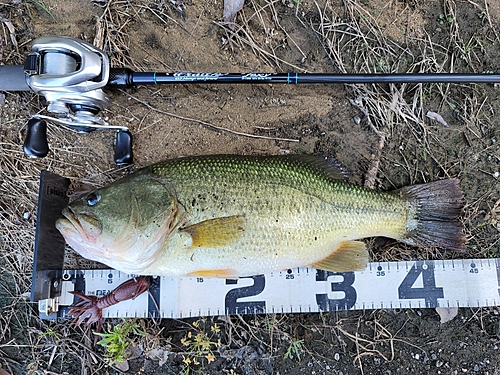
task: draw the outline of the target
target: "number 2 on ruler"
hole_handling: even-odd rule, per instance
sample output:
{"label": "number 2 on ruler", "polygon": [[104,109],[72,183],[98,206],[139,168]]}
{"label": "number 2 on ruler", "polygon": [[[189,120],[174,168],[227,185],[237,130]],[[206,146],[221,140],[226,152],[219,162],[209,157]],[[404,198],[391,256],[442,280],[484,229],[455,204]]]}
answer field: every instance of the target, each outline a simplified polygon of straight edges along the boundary
{"label": "number 2 on ruler", "polygon": [[[265,275],[258,275],[256,276],[240,278],[239,280],[243,279],[253,279],[253,285],[235,288],[228,291],[225,297],[225,308],[227,314],[250,313],[264,313],[266,310],[266,301],[239,301],[240,298],[250,297],[259,295],[265,288]],[[238,280],[226,280],[227,285],[237,284]]]}

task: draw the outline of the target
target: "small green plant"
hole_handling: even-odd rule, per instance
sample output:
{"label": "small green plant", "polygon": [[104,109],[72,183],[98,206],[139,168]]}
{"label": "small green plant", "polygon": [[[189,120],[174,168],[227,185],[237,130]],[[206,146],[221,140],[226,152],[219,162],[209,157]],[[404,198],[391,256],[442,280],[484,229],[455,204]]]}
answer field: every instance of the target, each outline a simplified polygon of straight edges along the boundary
{"label": "small green plant", "polygon": [[438,17],[438,21],[440,25],[444,25],[446,23],[450,24],[454,22],[454,21],[453,17],[449,16],[445,16],[444,14],[440,14]]}
{"label": "small green plant", "polygon": [[290,344],[284,356],[284,360],[285,359],[291,358],[289,359],[297,358],[297,361],[300,361],[301,359],[300,355],[303,350],[302,347],[304,340],[303,339],[293,340],[294,339],[290,340]]}
{"label": "small green plant", "polygon": [[39,7],[47,13],[52,19],[54,23],[58,23],[56,18],[55,17],[49,9],[43,2],[44,1],[31,0],[30,2]]}
{"label": "small green plant", "polygon": [[111,325],[108,325],[108,333],[94,333],[103,338],[96,344],[103,346],[106,350],[105,357],[110,360],[110,365],[116,363],[123,362],[126,358],[126,350],[133,341],[134,339],[131,335],[145,336],[146,332],[140,330],[139,324],[135,321],[126,321],[123,319],[121,323],[111,329]]}
{"label": "small green plant", "polygon": [[52,329],[49,329],[45,332],[40,334],[39,337],[41,339],[49,337],[52,337],[56,340],[60,340],[60,339],[56,332]]}
{"label": "small green plant", "polygon": [[197,366],[201,365],[205,360],[209,363],[215,360],[214,350],[221,346],[220,333],[220,326],[215,323],[213,324],[207,324],[207,319],[200,319],[192,324],[193,330],[189,331],[181,340],[181,344],[187,349],[186,354],[182,356],[184,364],[187,366],[185,372],[188,375],[192,365]]}

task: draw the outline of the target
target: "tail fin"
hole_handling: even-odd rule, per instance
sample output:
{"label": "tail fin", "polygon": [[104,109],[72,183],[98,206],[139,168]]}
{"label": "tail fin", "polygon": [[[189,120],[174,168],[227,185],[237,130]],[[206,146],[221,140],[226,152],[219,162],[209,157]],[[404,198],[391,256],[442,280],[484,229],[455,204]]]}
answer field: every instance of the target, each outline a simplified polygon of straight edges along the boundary
{"label": "tail fin", "polygon": [[419,185],[415,185],[404,188],[398,191],[402,197],[406,199],[410,208],[410,214],[407,223],[407,231],[406,238],[401,241],[411,245],[422,246],[434,246],[451,250],[464,251],[466,238],[463,232],[463,224],[458,220],[463,210],[464,203],[463,194],[460,188],[458,179],[448,179]]}

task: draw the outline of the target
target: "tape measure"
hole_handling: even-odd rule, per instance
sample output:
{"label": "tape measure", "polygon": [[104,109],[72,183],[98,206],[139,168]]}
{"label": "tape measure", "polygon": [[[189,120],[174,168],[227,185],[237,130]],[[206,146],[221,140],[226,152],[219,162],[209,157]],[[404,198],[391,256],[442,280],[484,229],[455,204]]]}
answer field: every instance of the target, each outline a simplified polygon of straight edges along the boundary
{"label": "tape measure", "polygon": [[[307,268],[297,268],[281,272],[229,280],[191,277],[179,278],[156,277],[149,291],[133,300],[121,302],[104,310],[103,317],[181,318],[238,314],[291,313],[349,310],[496,306],[500,305],[500,259],[457,260],[392,262],[369,263],[365,271],[337,273]],[[58,317],[64,317],[75,297],[67,292],[73,290],[100,296],[105,295],[132,276],[113,270],[64,271],[63,292],[60,298]],[[44,307],[41,301],[40,306],[41,316],[44,317]]]}

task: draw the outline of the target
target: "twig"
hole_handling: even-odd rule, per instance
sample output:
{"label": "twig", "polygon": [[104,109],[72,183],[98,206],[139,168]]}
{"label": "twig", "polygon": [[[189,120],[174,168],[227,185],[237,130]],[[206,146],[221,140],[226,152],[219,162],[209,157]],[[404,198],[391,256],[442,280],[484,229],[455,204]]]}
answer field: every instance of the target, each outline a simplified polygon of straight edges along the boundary
{"label": "twig", "polygon": [[370,163],[370,167],[366,173],[364,186],[373,189],[375,186],[375,182],[379,167],[382,150],[385,144],[385,138],[386,138],[384,134],[380,134],[379,137],[380,137],[378,147],[374,154],[372,154],[371,162]]}
{"label": "twig", "polygon": [[128,96],[152,110],[159,113],[176,118],[187,121],[198,123],[203,125],[214,130],[227,132],[233,134],[246,137],[253,138],[272,140],[278,141],[295,142],[299,142],[299,139],[294,139],[274,137],[260,136],[242,132],[240,132],[223,127],[217,126],[213,124],[204,121],[183,116],[160,110],[137,98],[127,93]]}

